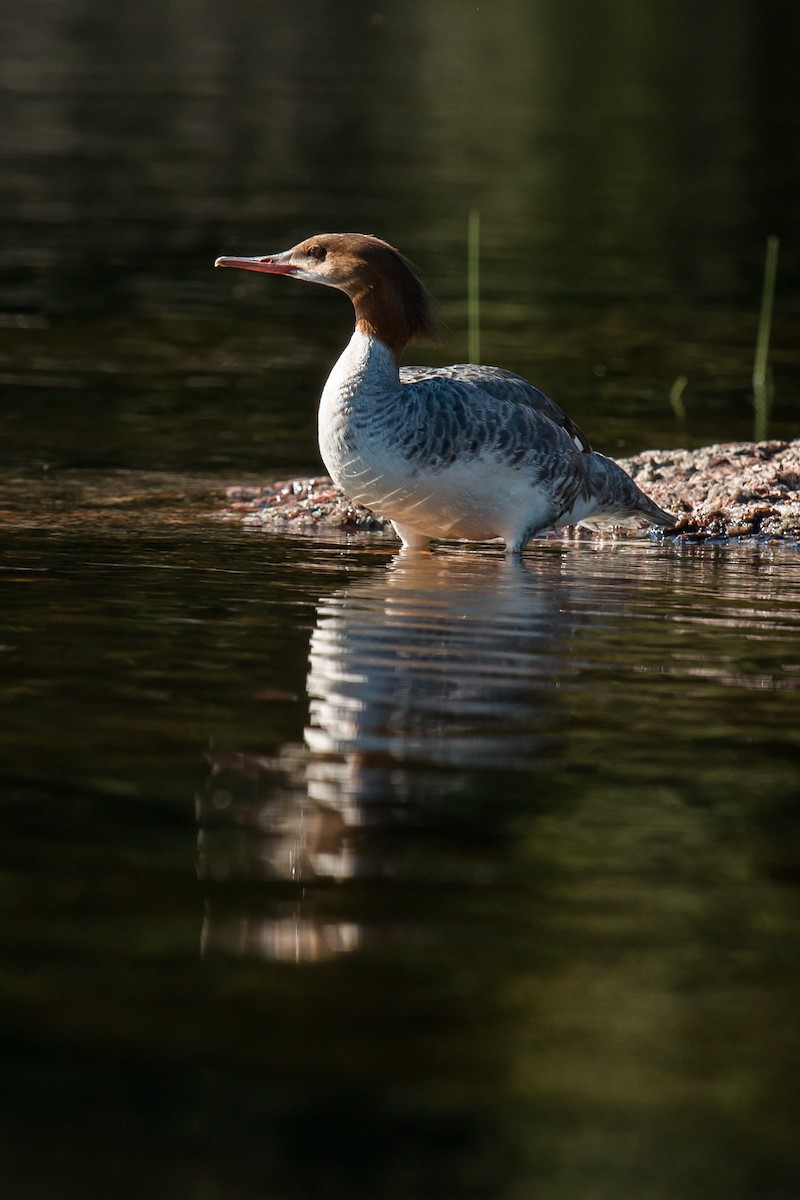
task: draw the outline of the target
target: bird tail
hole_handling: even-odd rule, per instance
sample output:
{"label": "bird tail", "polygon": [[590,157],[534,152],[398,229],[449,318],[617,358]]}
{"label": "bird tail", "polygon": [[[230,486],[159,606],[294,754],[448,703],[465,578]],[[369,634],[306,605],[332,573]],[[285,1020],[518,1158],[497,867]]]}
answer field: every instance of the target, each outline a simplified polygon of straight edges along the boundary
{"label": "bird tail", "polygon": [[596,507],[590,515],[579,523],[585,525],[636,525],[646,520],[659,527],[667,528],[675,525],[677,519],[662,509],[640,490],[628,474],[614,461],[594,451],[589,456],[589,483],[592,498],[596,503]]}

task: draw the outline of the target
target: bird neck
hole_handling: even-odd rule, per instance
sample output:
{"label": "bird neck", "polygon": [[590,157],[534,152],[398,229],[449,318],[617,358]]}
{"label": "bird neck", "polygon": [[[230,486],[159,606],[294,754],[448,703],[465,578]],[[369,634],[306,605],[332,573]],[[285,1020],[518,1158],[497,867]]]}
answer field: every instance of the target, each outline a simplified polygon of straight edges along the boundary
{"label": "bird neck", "polygon": [[414,338],[436,342],[439,330],[428,293],[407,262],[394,250],[386,247],[374,269],[367,268],[350,280],[344,289],[353,302],[356,318],[356,329],[368,336],[375,337],[391,351],[398,366],[405,347]]}
{"label": "bird neck", "polygon": [[366,338],[375,339],[388,349],[398,367],[402,354],[412,337],[413,321],[408,302],[398,291],[377,280],[369,283],[352,298],[356,317],[355,330]]}

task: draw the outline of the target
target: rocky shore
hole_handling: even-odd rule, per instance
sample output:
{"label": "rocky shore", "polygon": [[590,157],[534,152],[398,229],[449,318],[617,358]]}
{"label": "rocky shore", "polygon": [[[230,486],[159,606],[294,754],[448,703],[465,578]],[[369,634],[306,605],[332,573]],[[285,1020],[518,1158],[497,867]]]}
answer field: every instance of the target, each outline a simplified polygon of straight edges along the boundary
{"label": "rocky shore", "polygon": [[[690,542],[736,538],[800,541],[800,439],[785,441],[723,443],[692,450],[646,451],[619,462],[656,503],[679,517],[675,529],[666,531],[664,536]],[[282,532],[325,530],[390,530],[388,520],[346,499],[326,475],[285,481],[257,487],[236,487],[227,489],[228,515],[255,527]],[[603,536],[580,530],[578,536]]]}

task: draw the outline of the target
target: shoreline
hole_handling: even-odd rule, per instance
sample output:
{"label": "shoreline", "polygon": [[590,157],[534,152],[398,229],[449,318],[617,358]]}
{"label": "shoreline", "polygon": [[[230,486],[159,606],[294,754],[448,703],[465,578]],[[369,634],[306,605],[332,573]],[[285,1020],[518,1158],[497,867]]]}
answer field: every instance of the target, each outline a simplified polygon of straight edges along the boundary
{"label": "shoreline", "polygon": [[[617,461],[656,503],[678,517],[677,525],[660,536],[683,542],[737,539],[800,541],[800,439],[719,443],[693,450],[649,450]],[[392,532],[389,520],[347,499],[325,475],[286,480],[255,487],[231,487],[225,490],[228,506],[223,515],[251,527],[287,533],[331,530]],[[608,537],[609,533],[570,528],[570,532],[583,538]],[[615,536],[632,532],[618,527],[610,531]]]}

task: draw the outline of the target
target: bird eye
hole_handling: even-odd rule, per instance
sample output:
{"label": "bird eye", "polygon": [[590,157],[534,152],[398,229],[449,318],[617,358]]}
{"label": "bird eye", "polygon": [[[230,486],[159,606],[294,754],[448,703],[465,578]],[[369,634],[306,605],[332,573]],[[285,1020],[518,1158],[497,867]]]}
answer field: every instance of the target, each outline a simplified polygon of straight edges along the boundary
{"label": "bird eye", "polygon": [[310,247],[307,252],[308,257],[318,261],[324,260],[326,256],[326,251],[322,246],[314,244]]}

